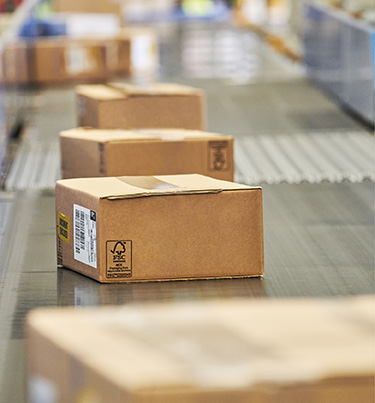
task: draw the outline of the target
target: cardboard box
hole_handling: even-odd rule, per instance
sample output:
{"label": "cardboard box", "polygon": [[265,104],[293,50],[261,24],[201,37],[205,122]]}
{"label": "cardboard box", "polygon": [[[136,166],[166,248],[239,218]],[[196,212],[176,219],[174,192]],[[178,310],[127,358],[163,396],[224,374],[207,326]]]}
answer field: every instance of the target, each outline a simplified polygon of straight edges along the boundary
{"label": "cardboard box", "polygon": [[263,241],[262,189],[225,181],[220,181],[201,175],[173,175],[169,176],[146,176],[67,179],[58,181],[56,187],[57,250],[58,264],[103,282],[249,277],[262,275],[264,270]]}
{"label": "cardboard box", "polygon": [[157,72],[159,64],[158,41],[155,29],[147,27],[127,27],[122,29],[118,36],[120,44],[127,41],[130,41],[130,74],[134,76],[147,74],[152,75]]}
{"label": "cardboard box", "polygon": [[3,83],[12,85],[15,84],[24,84],[29,82],[28,57],[28,46],[26,42],[21,41],[17,42],[8,44],[1,55],[0,60],[0,82]]}
{"label": "cardboard box", "polygon": [[76,88],[78,107],[78,125],[100,128],[115,129],[120,128],[124,129],[143,128],[181,128],[195,130],[204,130],[205,122],[205,114],[204,95],[202,90],[177,84],[157,83],[143,87],[127,84],[113,84],[107,85],[81,85]]}
{"label": "cardboard box", "polygon": [[157,72],[159,61],[157,36],[155,30],[151,28],[141,27],[128,27],[122,29],[112,38],[108,38],[105,40],[107,52],[107,67],[111,75],[133,76],[134,77],[146,75],[152,76]]}
{"label": "cardboard box", "polygon": [[179,129],[153,129],[134,131],[80,128],[60,132],[61,169],[63,179],[83,177],[117,176],[157,175],[186,174],[197,173],[213,177],[217,179],[233,181],[234,170],[233,151],[233,137],[200,131],[195,131]]}
{"label": "cardboard box", "polygon": [[121,6],[120,2],[112,0],[53,0],[52,3],[54,11],[59,12],[85,13],[113,13],[121,16]]}
{"label": "cardboard box", "polygon": [[31,402],[46,401],[44,396],[49,396],[51,402],[61,403],[80,402],[194,403],[199,402],[232,403],[290,403],[294,402],[319,403],[372,403],[374,396],[374,300],[372,296],[320,300],[287,300],[229,299],[193,302],[154,303],[85,309],[74,308],[39,310],[32,312],[27,319],[27,346],[29,398]]}
{"label": "cardboard box", "polygon": [[105,43],[101,40],[54,38],[42,38],[35,42],[31,51],[32,81],[45,84],[52,83],[86,81],[100,81],[104,80],[108,77],[108,73],[105,60],[106,56]]}

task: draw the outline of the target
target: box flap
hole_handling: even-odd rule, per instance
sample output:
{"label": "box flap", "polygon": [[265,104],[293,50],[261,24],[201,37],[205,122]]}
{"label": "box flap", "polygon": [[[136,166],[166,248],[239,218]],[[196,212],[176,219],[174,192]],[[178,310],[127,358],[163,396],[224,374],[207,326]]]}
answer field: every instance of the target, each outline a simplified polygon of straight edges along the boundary
{"label": "box flap", "polygon": [[140,96],[161,96],[178,95],[183,96],[198,95],[202,95],[202,90],[191,87],[170,83],[155,83],[145,86],[139,86],[123,83],[109,83],[108,85],[100,84],[91,84],[77,86],[75,90],[77,94],[88,96],[95,99],[102,100],[110,100],[123,99],[127,97]]}
{"label": "box flap", "polygon": [[141,129],[136,131],[145,135],[152,136],[156,138],[160,138],[162,140],[189,140],[210,139],[214,139],[227,140],[232,139],[232,136],[223,134],[214,133],[203,131],[198,130],[176,129]]}
{"label": "box flap", "polygon": [[97,129],[86,127],[79,127],[81,128],[72,129],[60,132],[60,136],[75,139],[89,140],[101,142],[124,141],[140,141],[144,140],[149,141],[159,141],[160,138],[153,136],[149,134],[136,131],[117,129]]}
{"label": "box flap", "polygon": [[172,83],[152,83],[148,85],[142,86],[138,86],[130,84],[124,83],[108,83],[109,87],[117,89],[122,90],[126,96],[149,96],[188,95],[198,95],[202,94],[202,90],[195,88],[178,84]]}
{"label": "box flap", "polygon": [[106,85],[98,84],[91,84],[93,85],[87,84],[89,85],[82,85],[76,86],[75,90],[76,94],[81,95],[87,96],[94,99],[107,101],[108,100],[117,100],[124,99],[124,93],[120,90]]}
{"label": "box flap", "polygon": [[172,141],[195,140],[206,140],[210,139],[215,140],[227,140],[232,139],[232,136],[206,132],[195,130],[173,129],[151,129],[133,130],[111,129],[96,129],[88,127],[76,128],[60,132],[61,137],[66,137],[78,139],[84,139],[102,142],[121,141]]}
{"label": "box flap", "polygon": [[226,181],[221,181],[203,175],[193,174],[188,175],[145,176],[102,177],[100,178],[82,178],[61,180],[56,183],[73,189],[91,194],[99,198],[111,200],[155,196],[209,193],[220,193],[221,191],[236,190],[246,190],[259,188]]}

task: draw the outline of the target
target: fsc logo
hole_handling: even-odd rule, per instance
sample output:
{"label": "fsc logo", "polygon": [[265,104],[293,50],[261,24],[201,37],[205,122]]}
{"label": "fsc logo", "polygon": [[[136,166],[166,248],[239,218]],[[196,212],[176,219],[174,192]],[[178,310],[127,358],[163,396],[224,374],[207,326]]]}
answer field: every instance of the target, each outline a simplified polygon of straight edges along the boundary
{"label": "fsc logo", "polygon": [[127,278],[132,277],[132,241],[128,240],[112,240],[106,242],[106,274],[107,278]]}

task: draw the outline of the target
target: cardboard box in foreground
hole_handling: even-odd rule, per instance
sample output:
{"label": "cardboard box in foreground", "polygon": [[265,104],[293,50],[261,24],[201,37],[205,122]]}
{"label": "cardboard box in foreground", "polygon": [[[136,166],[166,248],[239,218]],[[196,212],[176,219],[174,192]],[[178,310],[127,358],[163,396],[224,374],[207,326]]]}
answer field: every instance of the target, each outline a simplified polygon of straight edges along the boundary
{"label": "cardboard box in foreground", "polygon": [[233,181],[234,172],[233,149],[233,137],[208,132],[177,129],[142,130],[136,131],[79,128],[60,132],[60,143],[62,174],[62,179],[84,177],[117,176],[183,174],[197,173],[213,177],[217,179]]}
{"label": "cardboard box in foreground", "polygon": [[81,85],[76,87],[78,110],[78,125],[99,128],[115,129],[152,128],[181,128],[195,130],[205,130],[205,112],[204,95],[202,90],[182,85],[165,83],[155,83],[149,86],[137,86],[129,84],[114,84],[107,85]]}
{"label": "cardboard box in foreground", "polygon": [[57,252],[59,264],[102,282],[222,278],[261,276],[264,270],[263,241],[262,189],[215,179],[200,175],[172,175],[166,176],[110,177],[102,178],[69,179],[58,181],[56,187]]}
{"label": "cardboard box in foreground", "polygon": [[89,309],[56,309],[33,311],[27,319],[27,345],[29,397],[31,402],[41,402],[46,395],[55,403],[87,402],[188,403],[204,402],[227,403],[351,403],[355,402],[372,403],[374,395],[374,296],[363,296],[328,300],[265,300],[243,299],[135,305]]}

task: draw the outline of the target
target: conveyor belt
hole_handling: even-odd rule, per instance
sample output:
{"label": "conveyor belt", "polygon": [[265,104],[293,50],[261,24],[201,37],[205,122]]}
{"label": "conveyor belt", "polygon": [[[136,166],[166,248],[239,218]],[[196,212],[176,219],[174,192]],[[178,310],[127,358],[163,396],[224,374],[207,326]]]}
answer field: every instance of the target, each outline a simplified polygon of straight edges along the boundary
{"label": "conveyor belt", "polygon": [[334,132],[300,133],[284,135],[275,135],[271,136],[261,135],[254,137],[249,136],[242,140],[237,140],[235,144],[235,152],[237,164],[237,180],[248,184],[277,183],[320,183],[324,181],[335,183],[347,180],[351,182],[360,182],[366,179],[374,180],[375,176],[374,169],[374,137],[367,132]]}
{"label": "conveyor belt", "polygon": [[[335,183],[347,180],[354,182],[360,182],[366,179],[374,180],[374,136],[364,131],[344,131],[342,132],[315,132],[290,134],[249,136],[237,139],[235,143],[236,180],[246,184],[308,183],[319,183],[325,181]],[[6,181],[6,190],[45,189],[53,189],[56,181],[60,178],[60,156],[57,142],[24,142],[18,152]]]}
{"label": "conveyor belt", "polygon": [[8,193],[0,193],[0,245],[1,247],[2,240],[6,230],[9,217],[14,197],[14,194]]}

